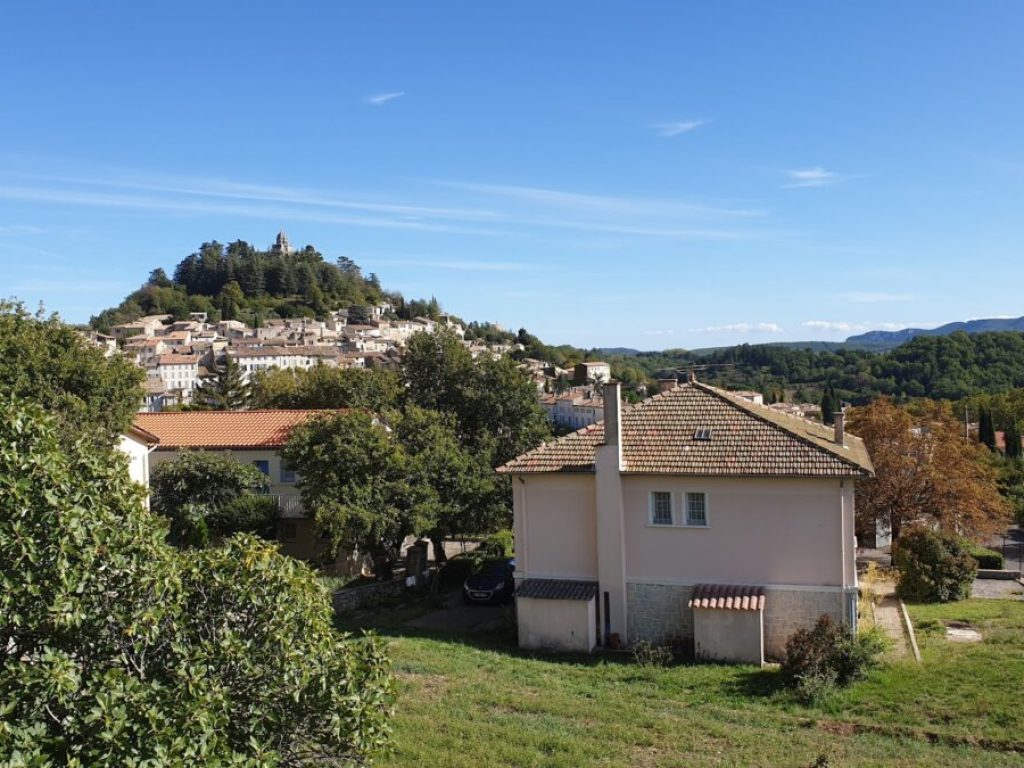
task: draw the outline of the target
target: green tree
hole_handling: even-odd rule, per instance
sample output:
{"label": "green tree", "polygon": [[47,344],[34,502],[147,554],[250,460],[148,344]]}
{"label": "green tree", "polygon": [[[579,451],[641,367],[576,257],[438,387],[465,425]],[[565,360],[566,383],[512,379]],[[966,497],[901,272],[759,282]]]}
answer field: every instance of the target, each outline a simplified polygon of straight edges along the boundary
{"label": "green tree", "polygon": [[834,389],[831,385],[827,385],[824,389],[820,403],[822,422],[827,425],[834,424],[834,415],[838,405]]}
{"label": "green tree", "polygon": [[411,402],[425,408],[455,413],[464,405],[463,391],[473,374],[474,362],[469,352],[454,334],[446,330],[431,334],[424,332],[416,333],[409,339],[403,361],[403,372]]}
{"label": "green tree", "polygon": [[65,324],[55,315],[29,314],[22,304],[0,300],[0,393],[32,400],[42,405],[61,422],[60,436],[71,443],[83,434],[98,446],[110,446],[129,426],[142,401],[143,372],[118,356],[106,358],[101,350],[91,347],[77,330]]}
{"label": "green tree", "polygon": [[236,528],[232,525],[243,508],[238,506],[240,497],[252,495],[266,486],[267,477],[252,464],[240,462],[218,453],[184,451],[175,460],[161,463],[152,470],[150,482],[152,511],[170,520],[172,541],[179,544],[206,545],[210,536],[226,536],[243,529],[269,538],[273,533],[273,526],[276,521],[276,507],[272,516],[264,506],[264,518]]}
{"label": "green tree", "polygon": [[982,407],[979,411],[979,441],[993,451],[996,449],[996,442],[992,411],[986,407]]}
{"label": "green tree", "polygon": [[1021,431],[1017,421],[1013,420],[1008,423],[1004,433],[1005,451],[1005,455],[1007,459],[1012,460],[1020,459],[1022,454],[1021,435]]}
{"label": "green tree", "polygon": [[257,374],[252,387],[252,405],[258,408],[319,409],[361,408],[377,413],[400,406],[404,398],[404,391],[399,374],[383,369],[344,369],[318,365],[308,370],[271,370]]}
{"label": "green tree", "polygon": [[335,631],[329,597],[308,568],[248,536],[236,537],[226,547],[183,553],[166,544],[166,526],[143,508],[140,489],[129,481],[123,458],[81,440],[69,443],[57,439],[64,426],[43,407],[0,400],[0,702],[0,760],[9,765],[232,765],[291,766],[363,760],[384,745],[394,695],[386,660],[374,640],[353,641]]}
{"label": "green tree", "polygon": [[430,527],[425,532],[433,544],[435,559],[440,562],[446,559],[443,544],[444,540],[463,536],[488,534],[510,525],[510,511],[503,479],[494,473],[485,457],[462,446],[455,431],[455,421],[452,415],[409,406],[396,423],[395,432],[407,455],[406,476],[412,489],[417,519]]}
{"label": "green tree", "polygon": [[387,576],[405,537],[429,528],[429,522],[416,517],[424,511],[413,498],[406,472],[406,455],[401,445],[372,414],[361,410],[350,410],[309,420],[293,430],[282,455],[299,476],[298,484],[304,507],[312,513],[318,530],[330,539],[329,555],[352,549],[372,555],[378,576]]}
{"label": "green tree", "polygon": [[223,365],[215,366],[212,375],[203,377],[194,391],[192,408],[204,410],[242,410],[248,405],[250,398],[250,390],[237,363],[232,357],[227,356]]}

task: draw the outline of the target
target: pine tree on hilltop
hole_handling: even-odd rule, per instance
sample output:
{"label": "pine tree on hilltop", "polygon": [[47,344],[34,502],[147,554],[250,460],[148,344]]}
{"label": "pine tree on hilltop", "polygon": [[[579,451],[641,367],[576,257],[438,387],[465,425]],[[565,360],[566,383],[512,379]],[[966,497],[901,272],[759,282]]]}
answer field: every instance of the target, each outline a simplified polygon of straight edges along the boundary
{"label": "pine tree on hilltop", "polygon": [[200,410],[241,410],[247,407],[250,397],[249,385],[245,382],[240,368],[235,360],[228,357],[223,366],[216,366],[212,375],[204,377],[193,393],[193,408]]}

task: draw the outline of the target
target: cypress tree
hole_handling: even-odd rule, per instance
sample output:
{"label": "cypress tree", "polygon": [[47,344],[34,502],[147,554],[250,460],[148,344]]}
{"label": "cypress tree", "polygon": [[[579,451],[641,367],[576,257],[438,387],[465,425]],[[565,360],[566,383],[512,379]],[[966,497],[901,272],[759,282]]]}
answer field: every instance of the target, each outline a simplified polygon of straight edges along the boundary
{"label": "cypress tree", "polygon": [[215,366],[213,375],[204,377],[195,390],[193,396],[193,407],[202,410],[242,410],[249,404],[249,386],[245,382],[240,368],[233,358],[227,357],[224,366]]}
{"label": "cypress tree", "polygon": [[979,412],[979,441],[987,446],[992,451],[996,450],[995,430],[991,410],[987,408],[981,408]]}
{"label": "cypress tree", "polygon": [[834,413],[836,409],[836,403],[834,389],[831,385],[826,385],[824,389],[820,403],[822,422],[826,425],[830,425],[834,423]]}
{"label": "cypress tree", "polygon": [[1017,421],[1011,421],[1007,426],[1004,434],[1005,438],[1005,455],[1007,459],[1020,459],[1022,455],[1021,436],[1021,431]]}

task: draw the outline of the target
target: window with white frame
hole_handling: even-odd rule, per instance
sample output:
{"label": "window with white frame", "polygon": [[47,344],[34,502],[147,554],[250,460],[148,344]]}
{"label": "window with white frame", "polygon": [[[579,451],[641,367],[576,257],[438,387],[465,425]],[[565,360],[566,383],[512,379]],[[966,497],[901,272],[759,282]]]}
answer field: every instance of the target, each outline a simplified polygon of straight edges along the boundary
{"label": "window with white frame", "polygon": [[673,525],[672,493],[663,491],[653,491],[650,496],[650,520],[653,525]]}
{"label": "window with white frame", "polygon": [[696,526],[700,527],[708,525],[706,493],[701,492],[687,492],[685,495],[686,519],[686,526]]}

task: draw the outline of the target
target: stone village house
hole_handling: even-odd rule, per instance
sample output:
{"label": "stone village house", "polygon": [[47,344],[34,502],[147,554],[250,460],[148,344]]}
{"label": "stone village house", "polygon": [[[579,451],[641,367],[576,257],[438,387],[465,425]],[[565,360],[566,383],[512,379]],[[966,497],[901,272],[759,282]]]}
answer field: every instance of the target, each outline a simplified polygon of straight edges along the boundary
{"label": "stone village house", "polygon": [[512,476],[519,641],[522,647],[588,651],[599,645],[627,647],[640,640],[693,650],[698,658],[757,663],[783,656],[787,638],[824,614],[854,630],[856,625],[857,584],[854,530],[854,482],[874,471],[862,440],[844,433],[841,413],[834,428],[782,414],[696,381],[670,382],[659,395],[623,409],[619,383],[610,381],[604,388],[604,420],[527,452],[498,469]]}

